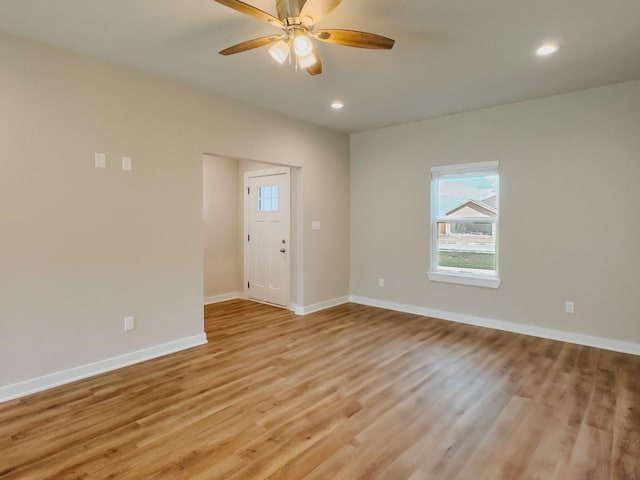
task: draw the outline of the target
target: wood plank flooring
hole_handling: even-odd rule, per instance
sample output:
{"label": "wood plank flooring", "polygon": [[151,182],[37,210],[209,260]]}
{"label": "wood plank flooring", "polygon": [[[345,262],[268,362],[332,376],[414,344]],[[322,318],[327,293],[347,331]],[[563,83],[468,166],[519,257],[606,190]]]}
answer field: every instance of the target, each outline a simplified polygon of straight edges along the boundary
{"label": "wood plank flooring", "polygon": [[401,480],[451,479],[640,480],[640,357],[349,304],[302,317],[274,307],[238,300],[205,307],[208,345],[153,360],[0,405],[0,479],[274,479],[343,480],[360,479]]}

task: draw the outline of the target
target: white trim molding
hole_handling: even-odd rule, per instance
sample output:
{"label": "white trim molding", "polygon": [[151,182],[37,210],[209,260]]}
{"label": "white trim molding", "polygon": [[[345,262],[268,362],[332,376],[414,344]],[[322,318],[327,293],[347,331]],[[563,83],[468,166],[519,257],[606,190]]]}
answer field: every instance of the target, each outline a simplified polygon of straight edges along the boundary
{"label": "white trim molding", "polygon": [[350,296],[344,296],[318,303],[307,306],[292,306],[292,310],[298,315],[305,315],[317,312],[326,309],[344,304],[350,301]]}
{"label": "white trim molding", "polygon": [[439,319],[526,335],[608,350],[636,355],[640,355],[640,343],[630,342],[553,329],[498,320],[417,306],[351,295],[349,301],[359,304]]}
{"label": "white trim molding", "polygon": [[6,386],[0,387],[0,402],[4,402],[62,385],[138,363],[187,349],[206,344],[207,338],[205,333],[180,339],[111,358],[34,378]]}
{"label": "white trim molding", "polygon": [[437,272],[427,272],[428,278],[432,281],[458,284],[491,288],[498,288],[501,283],[501,279],[497,277],[491,277],[483,278],[479,276],[474,276],[451,273],[445,273],[441,271]]}
{"label": "white trim molding", "polygon": [[243,298],[243,294],[240,292],[233,292],[214,296],[206,297],[204,299],[204,305],[208,305],[222,302],[232,300]]}

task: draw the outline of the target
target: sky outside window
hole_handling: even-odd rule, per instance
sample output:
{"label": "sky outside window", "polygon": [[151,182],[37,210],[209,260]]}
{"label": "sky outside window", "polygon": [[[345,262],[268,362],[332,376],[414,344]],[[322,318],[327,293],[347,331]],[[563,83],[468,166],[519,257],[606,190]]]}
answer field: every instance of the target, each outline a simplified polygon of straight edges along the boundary
{"label": "sky outside window", "polygon": [[498,175],[480,175],[451,179],[442,179],[438,182],[439,186],[439,190],[438,217],[444,217],[446,213],[470,200],[474,200],[480,202],[485,199],[494,196],[498,194]]}

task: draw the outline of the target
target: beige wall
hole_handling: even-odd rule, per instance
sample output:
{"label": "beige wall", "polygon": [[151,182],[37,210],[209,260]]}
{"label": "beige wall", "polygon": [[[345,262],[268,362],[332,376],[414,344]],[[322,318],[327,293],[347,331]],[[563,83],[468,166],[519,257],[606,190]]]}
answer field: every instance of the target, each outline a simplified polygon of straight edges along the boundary
{"label": "beige wall", "polygon": [[[351,294],[427,308],[640,343],[640,297],[638,290],[640,283],[640,217],[636,214],[640,200],[640,81],[611,86],[352,135],[351,145]],[[426,275],[429,263],[430,166],[441,165],[500,160],[501,190],[500,261],[502,284],[498,290],[430,282]],[[564,313],[564,301],[576,301],[576,314],[570,315]],[[377,287],[377,278],[385,277],[385,288]]]}
{"label": "beige wall", "polygon": [[[202,153],[301,166],[303,185],[304,302],[311,304],[348,294],[348,207],[349,139],[346,135],[311,126],[125,68],[3,34],[0,38],[0,210],[2,247],[0,251],[0,385],[5,385],[201,333],[203,288]],[[107,153],[109,162],[107,170],[93,169],[94,152]],[[122,325],[124,315],[136,315],[137,329],[124,335]],[[134,170],[128,174],[118,169],[120,156],[133,156]],[[324,221],[322,236],[310,231],[310,221],[318,217]]]}
{"label": "beige wall", "polygon": [[212,297],[238,293],[243,291],[243,259],[240,247],[242,218],[240,207],[241,203],[241,189],[238,184],[239,174],[239,161],[232,159],[210,155],[203,155],[203,216],[204,296],[205,300]]}

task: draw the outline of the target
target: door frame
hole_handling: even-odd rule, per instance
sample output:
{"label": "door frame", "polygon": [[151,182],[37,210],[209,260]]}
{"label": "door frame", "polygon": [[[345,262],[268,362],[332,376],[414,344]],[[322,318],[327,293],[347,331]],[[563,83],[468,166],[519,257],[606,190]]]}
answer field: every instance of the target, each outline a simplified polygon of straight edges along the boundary
{"label": "door frame", "polygon": [[[293,210],[293,201],[295,196],[292,187],[292,173],[290,167],[281,166],[272,168],[248,171],[244,173],[243,192],[243,242],[243,280],[244,298],[249,300],[249,290],[248,283],[250,279],[249,252],[249,244],[248,240],[249,230],[249,198],[248,191],[250,178],[287,174],[289,179],[290,186],[289,191],[289,200],[290,204],[289,215],[289,227],[288,238],[291,240]],[[288,277],[289,290],[287,293],[287,301],[283,308],[291,309],[292,274],[292,266],[293,262],[289,262]],[[293,255],[294,244],[290,241],[289,246],[290,250],[290,255]]]}

